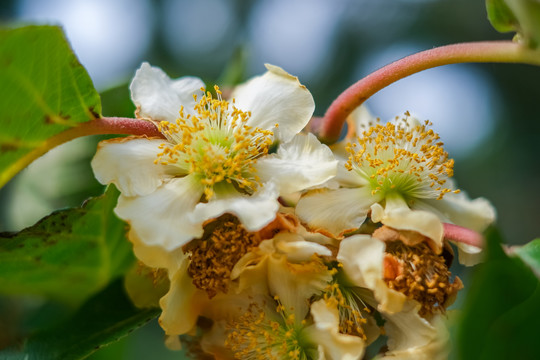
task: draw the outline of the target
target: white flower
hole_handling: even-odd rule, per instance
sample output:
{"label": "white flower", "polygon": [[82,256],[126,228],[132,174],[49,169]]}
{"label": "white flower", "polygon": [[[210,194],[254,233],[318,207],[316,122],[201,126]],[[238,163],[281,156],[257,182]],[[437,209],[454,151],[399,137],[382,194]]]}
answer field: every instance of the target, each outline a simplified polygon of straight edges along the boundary
{"label": "white flower", "polygon": [[[190,77],[172,80],[160,69],[144,62],[131,83],[132,98],[137,107],[137,115],[154,122],[166,139],[139,137],[120,138],[101,142],[92,164],[96,178],[104,184],[113,183],[122,191],[115,212],[121,218],[129,222],[134,233],[148,246],[158,246],[171,251],[202,235],[204,222],[228,212],[237,216],[248,231],[256,231],[273,220],[279,207],[278,196],[320,185],[336,174],[336,163],[330,150],[311,135],[298,134],[310,119],[314,108],[313,98],[309,92],[298,80],[278,67],[267,65],[268,71],[263,75],[252,79],[235,90],[232,104],[224,100],[216,86],[217,97],[200,91],[204,84],[199,79]],[[273,143],[280,145],[276,153],[269,153]]]}
{"label": "white flower", "polygon": [[352,140],[347,140],[335,146],[336,157],[341,158],[337,176],[329,182],[330,189],[312,191],[299,200],[296,210],[298,216],[310,229],[339,238],[359,228],[371,212],[371,220],[398,229],[415,231],[431,239],[440,250],[442,246],[443,232],[442,222],[449,222],[478,231],[484,230],[495,218],[494,208],[484,199],[470,200],[456,189],[450,178],[453,174],[453,161],[444,150],[437,134],[430,128],[428,123],[422,124],[416,119],[410,116],[382,125],[370,119],[362,107],[356,114],[357,119],[349,124],[352,128],[350,135],[356,137]]}

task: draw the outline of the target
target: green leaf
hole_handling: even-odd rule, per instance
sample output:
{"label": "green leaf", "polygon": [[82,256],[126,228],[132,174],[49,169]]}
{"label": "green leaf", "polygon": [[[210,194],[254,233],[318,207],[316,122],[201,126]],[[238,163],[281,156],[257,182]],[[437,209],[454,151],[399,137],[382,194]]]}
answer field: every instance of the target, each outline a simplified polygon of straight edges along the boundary
{"label": "green leaf", "polygon": [[537,48],[540,44],[540,1],[536,0],[486,0],[486,7],[489,20],[494,28],[500,32],[509,32],[513,31],[517,32],[517,40],[523,43],[530,48]]}
{"label": "green leaf", "polygon": [[125,295],[121,281],[116,281],[103,291],[92,298],[81,307],[73,316],[53,328],[30,337],[24,344],[22,350],[12,349],[0,351],[0,358],[7,360],[26,359],[24,360],[82,359],[103,347],[120,339],[150,321],[159,314],[160,309],[136,309]]}
{"label": "green leaf", "polygon": [[508,6],[506,5],[505,0],[486,0],[486,7],[489,20],[494,28],[498,31],[504,33],[504,32],[519,31],[519,25],[518,21]]}
{"label": "green leaf", "polygon": [[14,235],[0,234],[0,293],[9,294],[34,294],[61,301],[71,305],[77,305],[91,295],[100,290],[113,279],[124,274],[134,261],[130,244],[125,237],[125,223],[117,218],[113,212],[119,192],[111,185],[104,195],[90,200],[80,208],[58,211],[43,219],[33,226]]}
{"label": "green leaf", "polygon": [[540,239],[536,239],[523,246],[514,249],[514,254],[521,258],[522,261],[531,267],[536,274],[540,274]]}
{"label": "green leaf", "polygon": [[2,186],[19,171],[56,144],[51,144],[50,138],[83,122],[100,117],[101,110],[100,99],[89,76],[72,51],[61,29],[55,26],[31,26],[15,29],[0,29],[0,125],[2,129],[0,133],[0,186]]}
{"label": "green leaf", "polygon": [[502,249],[500,236],[493,231],[487,234],[488,242],[486,262],[478,267],[475,273],[463,308],[463,312],[458,331],[458,358],[464,360],[471,359],[488,359],[493,360],[502,359],[540,359],[540,350],[537,327],[540,320],[540,284],[538,279],[532,272],[520,259],[508,257]]}

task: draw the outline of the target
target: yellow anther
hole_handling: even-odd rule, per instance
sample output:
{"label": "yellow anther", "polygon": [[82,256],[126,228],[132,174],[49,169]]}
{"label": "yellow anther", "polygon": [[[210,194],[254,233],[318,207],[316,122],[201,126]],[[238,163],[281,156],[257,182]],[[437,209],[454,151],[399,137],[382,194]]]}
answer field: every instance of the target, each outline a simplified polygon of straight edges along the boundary
{"label": "yellow anther", "polygon": [[454,162],[442,148],[442,142],[438,141],[439,137],[432,129],[427,129],[431,124],[428,120],[422,125],[412,127],[404,118],[394,123],[389,123],[382,125],[378,123],[371,126],[360,134],[356,143],[347,143],[346,150],[350,155],[344,167],[351,172],[355,170],[369,181],[373,195],[393,191],[399,192],[407,198],[440,198],[452,190],[436,186],[446,184],[446,178],[452,177]]}

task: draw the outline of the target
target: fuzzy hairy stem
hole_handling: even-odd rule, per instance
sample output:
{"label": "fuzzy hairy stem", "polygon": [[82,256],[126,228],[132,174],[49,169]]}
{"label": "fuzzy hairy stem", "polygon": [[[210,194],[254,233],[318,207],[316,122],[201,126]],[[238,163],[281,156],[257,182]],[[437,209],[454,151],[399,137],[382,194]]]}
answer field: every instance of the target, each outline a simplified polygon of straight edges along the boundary
{"label": "fuzzy hairy stem", "polygon": [[479,233],[475,231],[459,226],[452,224],[447,223],[443,223],[444,231],[444,237],[445,239],[463,243],[469,245],[482,248],[484,244],[484,240],[483,236]]}

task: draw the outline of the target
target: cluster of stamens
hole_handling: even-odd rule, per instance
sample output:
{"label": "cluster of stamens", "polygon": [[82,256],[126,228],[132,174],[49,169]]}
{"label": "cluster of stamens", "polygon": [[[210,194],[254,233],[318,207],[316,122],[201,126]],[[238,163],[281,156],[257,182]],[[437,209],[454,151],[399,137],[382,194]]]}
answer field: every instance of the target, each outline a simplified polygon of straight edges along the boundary
{"label": "cluster of stamens", "polygon": [[239,359],[276,360],[281,360],[285,359],[292,360],[308,359],[306,352],[299,340],[301,332],[305,324],[305,321],[299,322],[295,320],[294,314],[287,314],[285,309],[278,297],[274,297],[277,303],[273,318],[270,318],[269,313],[271,309],[264,309],[259,305],[255,303],[250,304],[246,312],[232,322],[227,325],[228,334],[225,344],[234,354],[235,358]]}
{"label": "cluster of stamens", "polygon": [[[260,184],[260,179],[256,176],[255,163],[258,158],[267,154],[269,148],[273,141],[273,131],[265,130],[247,125],[251,114],[238,109],[227,101],[222,99],[220,89],[215,85],[216,98],[209,92],[203,95],[194,108],[196,115],[186,113],[183,106],[175,123],[163,121],[158,125],[159,130],[166,136],[169,142],[162,144],[155,163],[165,165],[177,165],[184,173],[197,174],[201,182],[205,187],[204,194],[207,201],[214,195],[214,185],[224,182],[231,184],[241,191],[251,194]],[[194,95],[196,101],[198,96]]]}
{"label": "cluster of stamens", "polygon": [[410,126],[405,119],[397,120],[397,124],[390,122],[384,125],[378,123],[363,131],[357,142],[349,143],[345,149],[350,155],[345,165],[348,171],[354,170],[369,181],[373,195],[380,193],[384,194],[395,191],[409,198],[433,198],[442,199],[444,195],[452,190],[444,186],[448,178],[453,176],[454,160],[449,158],[438,135],[432,130],[427,127],[431,125],[427,120],[424,125]]}
{"label": "cluster of stamens", "polygon": [[226,214],[205,226],[205,231],[202,238],[194,240],[187,244],[183,249],[185,253],[190,253],[190,263],[188,267],[188,273],[192,278],[193,284],[198,288],[206,291],[210,299],[214,297],[218,292],[227,293],[232,269],[242,256],[255,247],[263,240],[258,233],[249,232],[242,226],[237,218],[230,215]]}
{"label": "cluster of stamens", "polygon": [[425,242],[412,246],[408,246],[399,241],[386,242],[385,271],[385,281],[388,287],[402,293],[408,297],[421,303],[420,316],[427,316],[439,312],[444,312],[447,300],[459,290],[463,285],[457,276],[453,282],[450,281],[451,274],[443,256],[435,254]]}
{"label": "cluster of stamens", "polygon": [[[337,281],[332,281],[325,290],[323,296],[324,299],[329,306],[337,308],[339,313],[339,331],[344,334],[352,335],[360,337],[365,340],[367,339],[365,332],[364,327],[367,322],[367,318],[363,316],[372,313],[369,308],[355,292],[341,286]],[[337,274],[337,269],[332,269],[333,275]]]}

